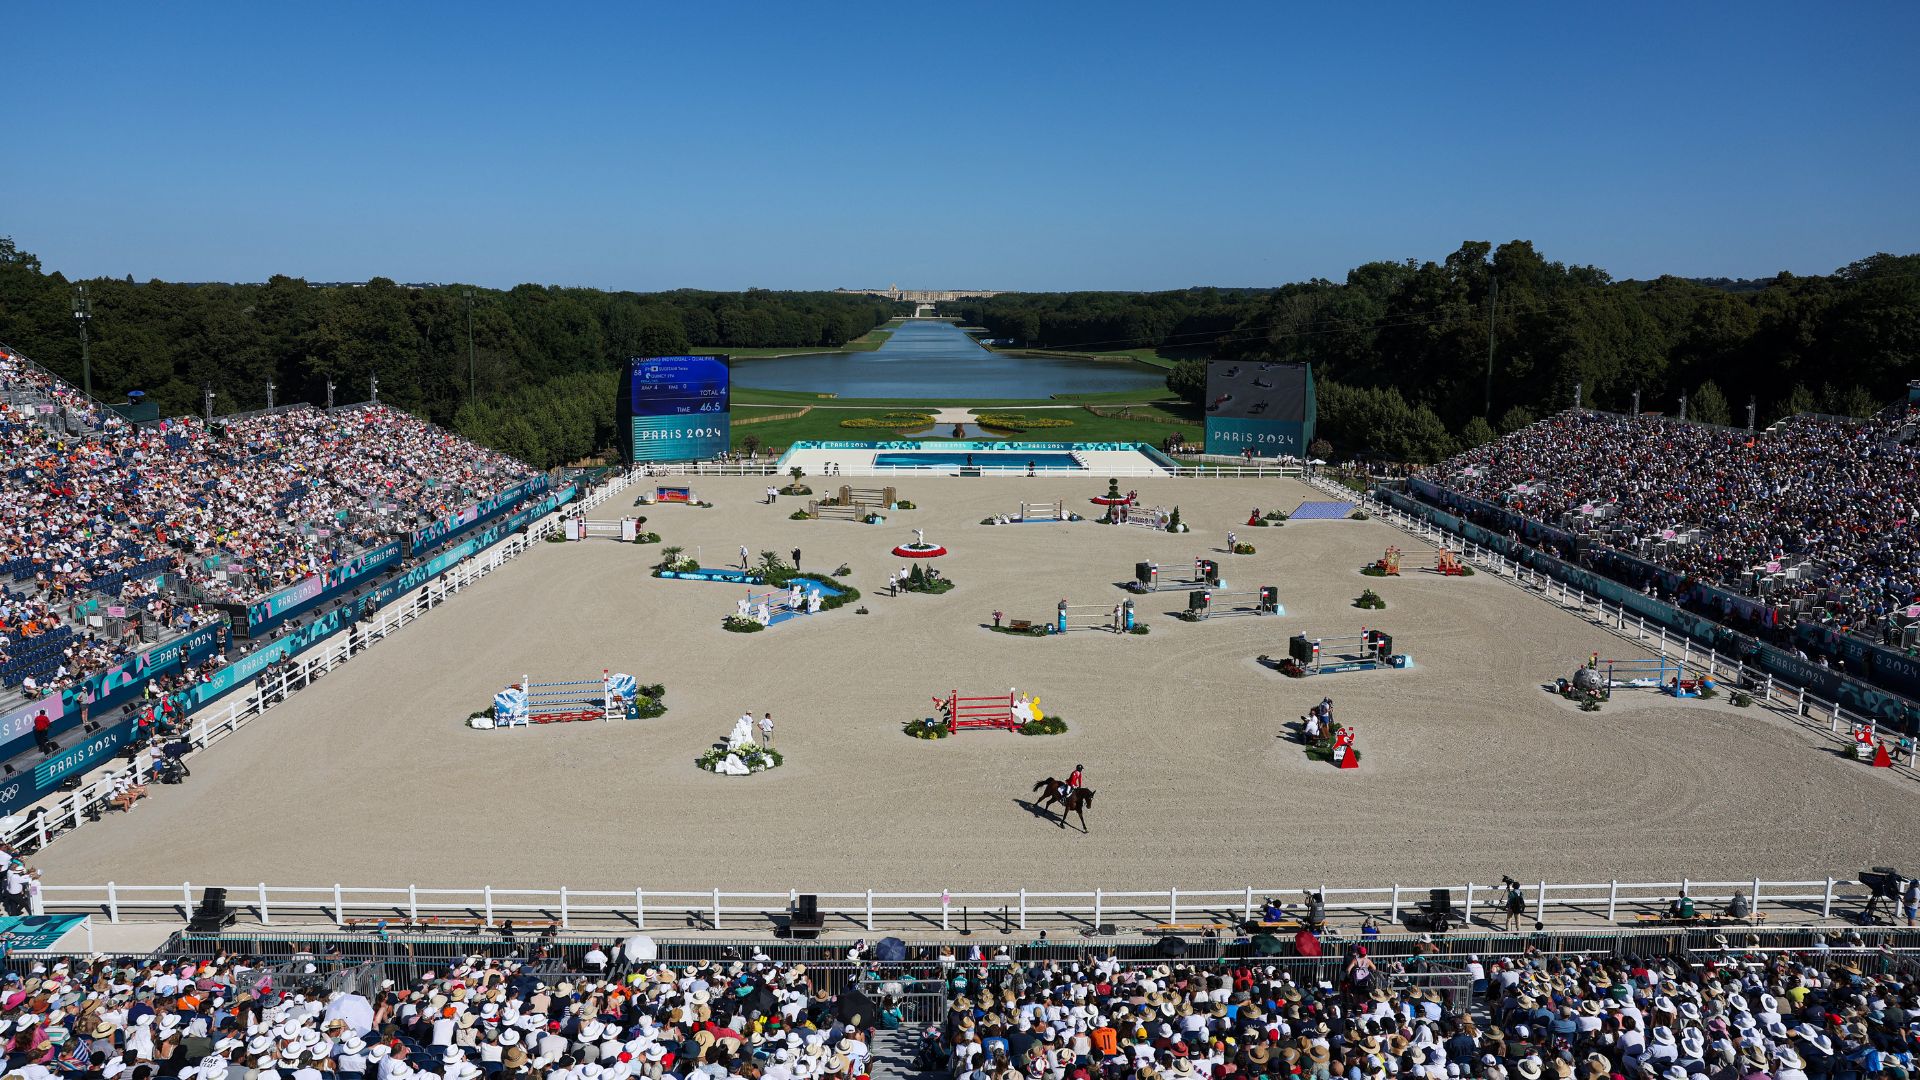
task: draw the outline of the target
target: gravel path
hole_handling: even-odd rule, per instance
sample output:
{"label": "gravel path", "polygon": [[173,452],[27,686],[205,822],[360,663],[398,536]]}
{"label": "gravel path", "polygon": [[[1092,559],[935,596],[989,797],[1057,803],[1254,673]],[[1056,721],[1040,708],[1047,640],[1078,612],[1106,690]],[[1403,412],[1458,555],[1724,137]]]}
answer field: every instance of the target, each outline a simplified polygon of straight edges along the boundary
{"label": "gravel path", "polygon": [[[1902,782],[1853,764],[1764,712],[1627,692],[1600,714],[1579,713],[1539,688],[1595,649],[1621,656],[1620,642],[1488,576],[1366,580],[1356,570],[1394,542],[1416,563],[1419,546],[1380,522],[1308,522],[1271,530],[1241,527],[1251,507],[1289,509],[1317,493],[1289,480],[1133,480],[1146,503],[1177,504],[1197,532],[1186,537],[1093,523],[980,527],[982,516],[1058,496],[1082,507],[1105,483],[1090,479],[921,479],[898,485],[921,506],[881,526],[787,520],[797,500],[758,506],[761,478],[700,482],[715,510],[669,505],[643,510],[668,542],[731,562],[739,549],[802,549],[809,569],[850,563],[871,615],[844,609],[746,636],[720,630],[739,589],[648,577],[657,550],[606,542],[542,545],[193,761],[194,779],[59,842],[38,859],[51,883],[200,881],[681,889],[1197,888],[1492,881],[1502,874],[1561,881],[1847,874],[1908,853],[1920,808]],[[1140,558],[1173,567],[1212,552],[1233,588],[1278,584],[1287,615],[1176,622],[1185,595],[1163,592],[1140,602],[1147,637],[1076,631],[1062,639],[1021,640],[984,630],[990,610],[1042,621],[1058,600],[1111,606]],[[461,722],[509,680],[596,677],[605,666],[668,685],[669,714],[656,720],[477,733]],[[929,744],[904,737],[901,722],[929,714],[933,694],[997,692],[1013,685],[1037,694],[1072,730],[1050,739],[980,731]],[[1297,631],[1352,634],[1364,623],[1388,629],[1415,669],[1287,680],[1255,663]],[[787,767],[749,779],[715,778],[690,764],[744,710],[774,712]],[[1355,773],[1310,763],[1281,732],[1324,694],[1357,730],[1365,764]],[[939,564],[959,585],[946,596],[888,598],[877,591],[915,525],[955,552]],[[1061,828],[1026,805],[1030,785],[1078,763],[1099,795],[1088,835]],[[1217,555],[1229,526],[1260,547],[1255,557]],[[1350,606],[1369,584],[1391,603],[1384,613]],[[594,516],[632,512],[618,499]]]}

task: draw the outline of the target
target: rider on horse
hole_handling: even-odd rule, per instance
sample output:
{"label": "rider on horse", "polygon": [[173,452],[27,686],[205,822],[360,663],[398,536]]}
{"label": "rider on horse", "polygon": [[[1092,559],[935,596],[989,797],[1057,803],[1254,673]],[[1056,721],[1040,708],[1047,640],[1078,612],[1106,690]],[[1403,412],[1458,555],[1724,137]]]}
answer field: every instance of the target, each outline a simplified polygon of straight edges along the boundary
{"label": "rider on horse", "polygon": [[1084,786],[1084,778],[1083,773],[1084,765],[1076,764],[1075,768],[1063,783],[1063,789],[1061,795],[1063,801],[1071,797],[1073,792]]}

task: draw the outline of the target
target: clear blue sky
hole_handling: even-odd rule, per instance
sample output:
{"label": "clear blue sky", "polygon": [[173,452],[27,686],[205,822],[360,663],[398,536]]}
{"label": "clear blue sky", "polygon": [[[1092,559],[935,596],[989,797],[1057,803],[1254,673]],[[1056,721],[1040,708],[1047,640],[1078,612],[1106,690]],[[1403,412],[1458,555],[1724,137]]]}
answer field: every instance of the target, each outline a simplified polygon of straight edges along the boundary
{"label": "clear blue sky", "polygon": [[0,115],[8,162],[0,174],[0,231],[66,274],[258,281],[277,271],[319,280],[538,282],[638,289],[858,286],[1159,289],[1194,284],[1262,285],[1342,273],[1366,259],[1440,258],[1464,239],[1532,239],[1550,259],[1597,264],[1619,276],[1820,273],[1876,251],[1920,251],[1920,4],[1161,4],[1025,2],[977,7],[934,4],[388,3],[3,5],[8,74]]}

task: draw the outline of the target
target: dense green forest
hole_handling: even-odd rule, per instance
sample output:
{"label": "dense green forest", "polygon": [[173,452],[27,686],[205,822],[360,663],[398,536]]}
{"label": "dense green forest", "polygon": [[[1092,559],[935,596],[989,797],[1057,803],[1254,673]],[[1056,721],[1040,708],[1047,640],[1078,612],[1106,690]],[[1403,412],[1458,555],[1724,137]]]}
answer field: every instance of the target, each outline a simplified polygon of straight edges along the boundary
{"label": "dense green forest", "polygon": [[[378,373],[381,398],[542,466],[570,460],[611,444],[614,373],[626,357],[769,345],[839,346],[886,321],[898,306],[877,298],[806,292],[717,293],[687,290],[649,294],[523,285],[505,291],[472,288],[473,379],[480,405],[469,405],[468,290],[459,286],[407,287],[379,277],[362,285],[314,287],[299,279],[277,276],[263,284],[241,285],[89,280],[92,385],[96,398],[118,402],[130,390],[145,390],[167,416],[198,412],[204,383],[215,390],[217,413],[263,407],[271,378],[278,402],[322,401],[330,377],[340,403],[366,400],[370,375]],[[59,273],[44,273],[37,259],[0,237],[0,339],[77,385],[82,381],[80,342],[73,315],[74,284]]]}
{"label": "dense green forest", "polygon": [[[1154,293],[1010,294],[964,304],[964,315],[994,332],[1036,347],[1094,350],[1153,345],[1174,356],[1196,349],[1220,357],[1314,363],[1322,434],[1342,453],[1367,451],[1407,460],[1432,460],[1571,404],[1576,383],[1590,406],[1626,411],[1640,389],[1642,410],[1676,413],[1685,393],[1690,419],[1744,425],[1749,398],[1756,400],[1759,423],[1804,410],[1863,415],[1901,394],[1920,366],[1920,256],[1874,255],[1824,276],[1697,282],[1668,276],[1649,281],[1615,281],[1602,269],[1547,261],[1527,241],[1499,245],[1470,241],[1440,262],[1376,262],[1354,268],[1343,283],[1313,280],[1256,293],[1207,289]],[[1168,385],[1194,404],[1204,396],[1204,364],[1194,360],[1173,369]]]}
{"label": "dense green forest", "polygon": [[[1578,383],[1589,406],[1625,410],[1639,388],[1643,409],[1674,413],[1684,393],[1692,419],[1741,424],[1751,396],[1761,423],[1798,411],[1868,414],[1920,374],[1920,256],[1874,255],[1824,276],[1748,279],[1616,281],[1600,268],[1547,261],[1525,240],[1499,245],[1470,241],[1440,262],[1374,262],[1353,269],[1342,283],[1319,279],[1268,289],[1199,288],[1166,292],[1013,293],[942,307],[1025,346],[1093,352],[1156,346],[1167,357],[1312,361],[1319,391],[1320,430],[1340,454],[1371,453],[1402,460],[1433,460],[1570,404]],[[271,378],[279,401],[322,400],[330,377],[342,403],[366,398],[369,374],[378,373],[382,398],[543,466],[568,461],[612,445],[614,374],[624,357],[740,347],[837,347],[882,323],[900,307],[878,298],[819,292],[675,292],[647,294],[525,285],[504,291],[454,286],[406,287],[382,278],[357,286],[314,286],[281,276],[262,284],[239,285],[89,280],[94,394],[117,402],[130,389],[146,390],[168,415],[197,411],[202,383],[214,387],[219,413],[262,407]],[[78,384],[82,372],[70,281],[0,237],[0,338]],[[1168,386],[1196,406],[1204,396],[1204,362],[1185,358],[1169,372]],[[477,402],[469,402],[468,317],[472,319]]]}

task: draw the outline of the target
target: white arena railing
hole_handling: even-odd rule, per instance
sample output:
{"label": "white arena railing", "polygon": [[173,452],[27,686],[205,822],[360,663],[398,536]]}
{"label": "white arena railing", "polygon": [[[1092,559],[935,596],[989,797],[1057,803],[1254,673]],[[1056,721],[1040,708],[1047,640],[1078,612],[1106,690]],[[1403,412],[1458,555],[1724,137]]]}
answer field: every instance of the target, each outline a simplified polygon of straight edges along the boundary
{"label": "white arena railing", "polygon": [[[1760,669],[1753,668],[1657,624],[1649,626],[1646,618],[1476,544],[1377,499],[1319,477],[1308,477],[1307,483],[1357,502],[1368,514],[1432,543],[1459,550],[1466,561],[1589,622],[1616,637],[1678,662],[1685,669],[1749,687],[1753,703],[1790,719],[1799,726],[1851,748],[1854,725],[1871,725],[1877,740],[1883,733],[1876,717],[1857,714]],[[1896,773],[1920,779],[1914,755],[1893,766]]]}
{"label": "white arena railing", "polygon": [[[554,920],[561,929],[770,929],[788,917],[803,891],[529,889],[486,886],[459,888],[225,884],[228,905],[263,925],[331,923],[342,927],[371,925],[380,919],[395,924],[498,926],[504,921]],[[828,929],[901,930],[1092,928],[1113,923],[1119,933],[1192,932],[1241,924],[1259,917],[1268,898],[1283,898],[1290,916],[1305,912],[1305,885],[1219,889],[928,892],[864,891],[815,893]],[[1818,923],[1865,900],[1856,881],[1840,878],[1777,882],[1756,877],[1742,880],[1525,884],[1526,920],[1565,929],[1602,926],[1659,914],[1680,894],[1690,895],[1703,915],[1724,908],[1737,892],[1746,894],[1756,918],[1722,928],[1798,926]],[[104,915],[110,922],[185,919],[198,902],[195,892],[211,883],[184,882],[161,885],[44,885],[39,903],[44,912]],[[1433,887],[1451,888],[1454,907],[1471,922],[1497,926],[1505,917],[1502,885],[1467,883],[1447,886],[1402,885],[1350,888],[1319,886],[1329,920],[1375,916],[1392,924],[1424,902]]]}
{"label": "white arena railing", "polygon": [[[494,571],[559,527],[562,518],[600,505],[630,485],[630,479],[620,477],[528,525],[525,535],[512,535],[446,571],[440,578],[385,606],[367,624],[353,624],[290,658],[291,666],[276,677],[257,680],[255,686],[235,688],[226,698],[190,716],[185,736],[195,752],[226,737],[268,712],[272,706],[367,648],[414,621],[461,590]],[[33,808],[0,820],[0,842],[15,851],[37,850],[98,815],[113,792],[116,781],[126,777],[143,784],[151,780],[144,753],[128,764],[106,768],[63,797],[43,800]]]}

